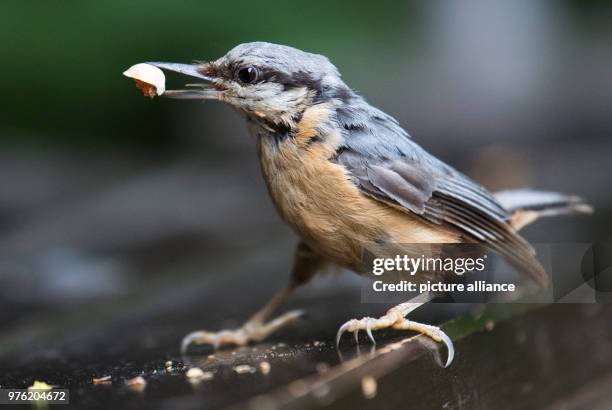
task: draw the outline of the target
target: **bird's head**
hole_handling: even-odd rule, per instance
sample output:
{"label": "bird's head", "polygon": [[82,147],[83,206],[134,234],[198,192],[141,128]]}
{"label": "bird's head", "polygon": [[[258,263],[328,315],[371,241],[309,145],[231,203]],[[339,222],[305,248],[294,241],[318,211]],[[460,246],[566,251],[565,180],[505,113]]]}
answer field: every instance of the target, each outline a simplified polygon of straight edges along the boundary
{"label": "bird's head", "polygon": [[213,99],[228,103],[245,113],[250,119],[273,129],[291,129],[299,119],[305,109],[315,104],[335,99],[345,99],[352,95],[352,91],[344,84],[336,67],[324,56],[305,52],[291,47],[263,42],[253,42],[239,45],[217,60],[203,63],[184,64],[153,62],[149,63],[163,69],[180,73],[199,79],[198,84],[190,84],[190,89],[166,91],[163,96],[186,99]]}

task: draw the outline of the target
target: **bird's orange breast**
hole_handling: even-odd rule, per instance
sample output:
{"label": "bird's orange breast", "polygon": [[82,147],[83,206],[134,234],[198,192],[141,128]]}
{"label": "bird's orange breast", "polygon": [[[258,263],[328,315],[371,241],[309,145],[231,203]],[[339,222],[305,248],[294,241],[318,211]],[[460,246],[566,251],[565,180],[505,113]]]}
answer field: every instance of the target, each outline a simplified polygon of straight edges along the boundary
{"label": "bird's orange breast", "polygon": [[329,119],[330,111],[324,103],[306,110],[293,137],[278,142],[264,136],[258,139],[258,149],[262,170],[272,199],[283,219],[316,251],[333,262],[357,271],[361,269],[362,250],[370,243],[384,241],[399,243],[451,243],[460,241],[458,236],[443,230],[366,195],[354,184],[344,167],[331,161],[342,139],[340,132]]}

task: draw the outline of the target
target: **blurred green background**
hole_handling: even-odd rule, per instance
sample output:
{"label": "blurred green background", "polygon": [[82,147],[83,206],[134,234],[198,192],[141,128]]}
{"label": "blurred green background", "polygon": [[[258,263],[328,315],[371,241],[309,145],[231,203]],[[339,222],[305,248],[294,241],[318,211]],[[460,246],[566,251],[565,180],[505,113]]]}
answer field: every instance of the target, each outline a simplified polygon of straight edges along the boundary
{"label": "blurred green background", "polygon": [[368,76],[364,68],[370,61],[385,58],[386,53],[401,53],[404,46],[416,47],[418,16],[408,11],[418,11],[418,7],[401,5],[401,14],[394,2],[365,3],[361,4],[321,2],[280,2],[274,5],[248,1],[222,2],[182,1],[171,4],[165,1],[114,1],[108,2],[56,1],[4,2],[0,22],[2,39],[3,73],[0,85],[8,97],[2,100],[2,136],[17,142],[56,144],[83,149],[118,149],[135,148],[149,151],[172,146],[178,136],[166,114],[171,109],[165,101],[144,102],[120,73],[135,62],[157,60],[188,62],[197,59],[214,59],[241,42],[263,40],[288,44],[330,55],[353,77]]}
{"label": "blurred green background", "polygon": [[[243,1],[223,2],[182,1],[170,4],[164,1],[96,2],[72,1],[4,1],[0,18],[2,69],[0,88],[5,92],[0,107],[2,139],[16,143],[84,149],[135,149],[139,151],[157,151],[177,146],[183,140],[173,123],[172,111],[181,109],[162,101],[143,102],[119,73],[135,62],[150,60],[187,61],[216,58],[240,42],[262,40],[282,43],[328,55],[340,68],[348,82],[360,90],[372,92],[382,100],[387,98],[398,104],[415,104],[410,94],[396,93],[417,77],[436,84],[426,74],[412,72],[411,63],[430,69],[428,61],[443,53],[442,48],[461,46],[461,38],[443,38],[445,19],[464,19],[463,12],[439,2],[284,2],[274,3]],[[560,58],[574,64],[593,64],[574,54],[575,49],[601,47],[600,53],[609,55],[610,36],[609,21],[611,7],[608,2],[550,1],[537,5],[517,4],[476,10],[480,5],[472,4],[474,25],[469,30],[479,30],[481,46],[447,51],[462,54],[465,59],[478,58],[478,64],[491,64],[487,57],[478,53],[486,50],[489,36],[520,36],[535,60]],[[525,58],[515,46],[507,50],[509,59],[518,50],[517,58]],[[461,58],[443,62],[462,64]],[[506,40],[500,38],[499,46],[504,47]],[[403,113],[399,106],[393,114]]]}

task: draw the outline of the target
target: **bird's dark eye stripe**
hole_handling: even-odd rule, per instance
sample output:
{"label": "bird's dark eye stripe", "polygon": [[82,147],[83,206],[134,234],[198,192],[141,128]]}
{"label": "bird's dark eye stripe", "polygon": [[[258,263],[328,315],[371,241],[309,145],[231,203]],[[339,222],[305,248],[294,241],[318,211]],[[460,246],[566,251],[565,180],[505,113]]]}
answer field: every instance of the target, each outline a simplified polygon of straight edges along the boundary
{"label": "bird's dark eye stripe", "polygon": [[284,72],[263,67],[248,66],[244,66],[235,71],[235,77],[244,84],[249,84],[265,82],[273,82],[283,85],[286,89],[300,87],[307,87],[315,91],[319,95],[323,94],[322,84],[320,79],[314,77],[309,73],[301,71],[289,74]]}
{"label": "bird's dark eye stripe", "polygon": [[263,68],[260,71],[260,77],[261,81],[265,81],[274,82],[282,85],[286,88],[307,87],[318,91],[321,86],[320,80],[313,78],[310,74],[300,71],[291,74],[281,71]]}

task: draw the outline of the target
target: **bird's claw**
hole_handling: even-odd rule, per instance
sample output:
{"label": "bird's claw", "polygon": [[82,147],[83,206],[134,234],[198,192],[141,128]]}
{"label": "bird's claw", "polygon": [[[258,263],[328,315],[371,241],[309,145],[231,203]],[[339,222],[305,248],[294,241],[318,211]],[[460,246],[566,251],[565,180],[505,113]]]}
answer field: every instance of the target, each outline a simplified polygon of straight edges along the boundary
{"label": "bird's claw", "polygon": [[199,331],[195,331],[188,334],[182,339],[181,346],[181,353],[185,354],[189,346],[193,344],[200,345],[205,344],[209,344],[216,350],[223,345],[228,345],[243,346],[247,344],[250,338],[244,328],[234,330],[224,330],[217,332]]}
{"label": "bird's claw", "polygon": [[294,321],[303,315],[303,311],[295,310],[286,313],[266,323],[254,320],[247,322],[240,328],[233,330],[223,330],[216,332],[212,332],[200,330],[190,333],[184,337],[181,343],[181,354],[185,354],[189,346],[193,344],[199,345],[208,344],[212,346],[215,350],[225,345],[244,346],[253,341],[257,342],[262,340],[275,331]]}
{"label": "bird's claw", "polygon": [[449,336],[438,327],[411,321],[399,315],[386,315],[377,319],[369,317],[365,317],[359,320],[353,319],[346,322],[339,328],[336,338],[336,344],[338,348],[343,334],[348,331],[354,334],[357,345],[358,343],[358,331],[365,330],[369,338],[374,345],[377,344],[371,331],[390,327],[397,330],[412,330],[425,335],[437,342],[441,342],[446,346],[448,353],[447,361],[443,367],[448,367],[454,359],[454,346],[452,341]]}
{"label": "bird's claw", "polygon": [[449,336],[447,334],[440,330],[440,341],[445,344],[448,353],[447,360],[444,366],[446,368],[451,364],[454,358],[454,352],[455,352],[453,343]]}
{"label": "bird's claw", "polygon": [[344,323],[339,329],[337,333],[336,340],[336,344],[338,348],[339,346],[342,335],[347,331],[354,334],[355,341],[358,345],[358,334],[360,330],[365,330],[373,344],[377,344],[376,343],[372,334],[372,323],[375,320],[369,317],[366,317],[359,320],[355,319],[352,319]]}
{"label": "bird's claw", "polygon": [[376,345],[376,342],[373,336],[372,331],[372,320],[367,320],[366,327],[366,332],[373,345]]}

